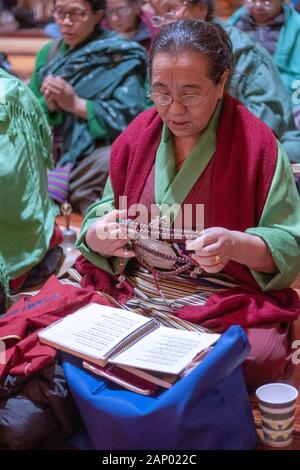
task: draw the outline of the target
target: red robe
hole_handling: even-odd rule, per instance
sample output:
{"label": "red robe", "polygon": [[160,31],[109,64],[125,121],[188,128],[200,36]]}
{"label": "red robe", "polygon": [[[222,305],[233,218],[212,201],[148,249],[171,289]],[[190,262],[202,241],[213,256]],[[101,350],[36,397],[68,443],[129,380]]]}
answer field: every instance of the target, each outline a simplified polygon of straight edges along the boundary
{"label": "red robe", "polygon": [[[259,223],[276,168],[277,158],[277,142],[271,130],[262,122],[249,112],[243,104],[228,95],[225,95],[218,126],[216,151],[206,169],[198,179],[184,202],[190,204],[205,204],[205,227],[220,227],[244,232],[247,228],[256,227]],[[177,312],[178,316],[192,322],[200,323],[204,326],[219,331],[223,331],[233,324],[238,324],[246,328],[260,325],[273,324],[280,322],[292,322],[300,315],[299,299],[296,293],[290,288],[263,293],[247,267],[231,260],[223,271],[240,283],[241,287],[234,288],[212,295],[204,306],[185,307]],[[140,202],[144,187],[155,161],[157,150],[161,140],[163,122],[154,108],[146,111],[136,118],[113,144],[111,158],[110,177],[114,193],[116,208],[120,197],[126,195],[128,206]],[[96,280],[97,287],[118,296],[114,280],[110,275],[84,261],[76,264],[82,274],[89,273],[84,283],[91,285]],[[130,291],[128,290],[120,293],[122,301]],[[204,191],[209,180],[209,191]]]}

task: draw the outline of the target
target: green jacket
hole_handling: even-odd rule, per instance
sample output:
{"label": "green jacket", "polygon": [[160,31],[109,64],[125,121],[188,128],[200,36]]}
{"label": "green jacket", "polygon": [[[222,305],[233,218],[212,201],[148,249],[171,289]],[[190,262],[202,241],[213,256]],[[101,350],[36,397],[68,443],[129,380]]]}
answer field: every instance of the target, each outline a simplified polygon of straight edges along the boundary
{"label": "green jacket", "polygon": [[0,227],[0,252],[5,264],[9,279],[14,279],[26,272],[41,261],[47,252],[53,232],[55,220],[58,211],[48,196],[47,169],[52,167],[50,130],[44,115],[36,99],[30,90],[19,80],[0,69]]}
{"label": "green jacket", "polygon": [[234,61],[234,69],[228,90],[230,94],[243,102],[251,112],[267,124],[274,132],[284,147],[290,160],[296,162],[300,162],[300,130],[296,129],[294,121],[291,103],[291,98],[270,55],[263,47],[258,44],[246,33],[235,27],[217,20],[227,32],[232,42]]}
{"label": "green jacket", "polygon": [[[284,14],[284,24],[280,31],[280,33],[274,55],[272,56],[291,97],[295,89],[293,86],[293,82],[300,79],[300,68],[299,64],[300,58],[300,14],[297,12],[287,4],[283,3],[282,5]],[[228,20],[229,24],[234,25],[238,20],[245,10],[244,6],[235,12]],[[300,103],[294,103],[295,106]]]}

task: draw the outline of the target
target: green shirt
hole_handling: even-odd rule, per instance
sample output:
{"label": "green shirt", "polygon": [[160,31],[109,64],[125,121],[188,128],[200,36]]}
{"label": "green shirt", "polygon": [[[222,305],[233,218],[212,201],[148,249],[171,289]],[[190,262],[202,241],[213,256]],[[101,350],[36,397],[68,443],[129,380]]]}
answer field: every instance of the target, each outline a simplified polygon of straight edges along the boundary
{"label": "green shirt", "polygon": [[[279,272],[275,274],[267,274],[250,271],[262,290],[280,289],[289,286],[300,271],[300,201],[294,181],[290,163],[282,146],[278,141],[278,157],[276,169],[270,190],[258,227],[249,228],[246,232],[250,234],[259,236],[264,239],[270,250]],[[208,126],[202,134],[191,153],[177,173],[176,171],[171,134],[168,128],[164,125],[160,144],[156,155],[155,168],[155,197],[157,205],[166,204],[171,206],[175,204],[181,205],[197,180],[201,175],[215,153],[216,147],[216,136],[220,107],[219,105]],[[115,257],[107,258],[103,257],[89,249],[85,241],[85,237],[89,227],[97,218],[114,209],[114,196],[110,180],[108,179],[102,200],[90,207],[83,224],[78,242],[78,248],[87,259],[97,266],[112,274],[119,274],[120,259]],[[201,162],[199,166],[199,155],[201,155]]]}

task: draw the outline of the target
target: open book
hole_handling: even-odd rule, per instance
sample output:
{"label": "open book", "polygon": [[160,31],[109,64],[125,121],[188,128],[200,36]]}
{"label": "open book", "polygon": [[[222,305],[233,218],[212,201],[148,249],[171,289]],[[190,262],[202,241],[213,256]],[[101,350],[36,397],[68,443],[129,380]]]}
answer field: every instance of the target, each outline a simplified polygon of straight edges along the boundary
{"label": "open book", "polygon": [[146,317],[126,310],[95,304],[91,304],[42,330],[39,334],[40,341],[57,349],[64,350],[89,362],[103,367],[108,364],[115,364],[128,370],[137,368],[146,371],[153,371],[157,373],[174,375],[180,377],[184,370],[189,367],[197,355],[208,348],[218,340],[219,335],[192,331],[185,331],[161,326],[155,319]]}

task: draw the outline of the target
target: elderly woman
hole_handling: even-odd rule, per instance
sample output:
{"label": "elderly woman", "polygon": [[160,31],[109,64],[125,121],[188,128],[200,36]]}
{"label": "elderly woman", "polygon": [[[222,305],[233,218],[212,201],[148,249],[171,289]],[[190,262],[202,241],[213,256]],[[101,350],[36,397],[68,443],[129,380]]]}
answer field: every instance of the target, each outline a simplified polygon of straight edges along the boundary
{"label": "elderly woman", "polygon": [[139,0],[106,0],[105,19],[103,26],[112,30],[127,38],[138,42],[147,49],[150,49],[153,39],[158,31],[151,22],[152,14],[143,10],[140,4]]}
{"label": "elderly woman", "polygon": [[300,161],[300,134],[295,125],[290,94],[287,90],[276,67],[268,53],[248,35],[244,33],[237,28],[212,18],[213,5],[212,0],[173,0],[172,9],[176,14],[176,19],[204,19],[208,21],[218,22],[225,30],[229,36],[232,43],[234,62],[234,70],[228,88],[231,95],[241,100],[253,114],[263,120],[275,133],[282,143],[291,161],[296,162]]}
{"label": "elderly woman", "polygon": [[[293,94],[295,88],[300,86],[295,82],[300,80],[299,64],[300,50],[300,15],[292,7],[288,5],[282,0],[260,0],[256,1],[246,0],[245,5],[237,11],[228,19],[228,23],[236,26],[242,30],[250,34],[254,40],[262,44],[272,56],[274,61],[289,92]],[[297,126],[300,128],[300,101],[294,103]]]}
{"label": "elderly woman", "polygon": [[[47,177],[47,168],[53,168],[50,130],[45,117],[34,95],[22,82],[0,68],[0,223],[0,292],[2,283],[16,292],[25,284],[35,279],[39,285],[44,279],[41,273],[48,274],[55,270],[61,258],[61,250],[57,245],[62,241],[60,231],[55,225],[55,218],[58,212],[57,208],[48,196]],[[6,265],[6,282],[2,281],[4,269]]]}
{"label": "elderly woman", "polygon": [[107,177],[109,158],[110,144],[144,108],[145,51],[139,44],[124,39],[112,32],[103,30],[98,26],[104,14],[105,0],[55,0],[54,16],[61,29],[62,39],[47,43],[37,56],[35,70],[30,83],[31,88],[39,99],[42,106],[54,131],[54,156],[56,161],[57,171],[49,176],[53,197],[61,203],[67,198],[69,189],[69,201],[81,212],[85,212],[86,208],[100,196]]}
{"label": "elderly woman", "polygon": [[[78,269],[84,274],[85,284],[94,284],[100,290],[114,296],[127,307],[149,314],[189,321],[222,332],[233,324],[241,324],[246,330],[253,349],[244,368],[248,385],[254,385],[275,379],[287,373],[290,356],[291,325],[299,313],[299,300],[295,292],[288,288],[300,269],[300,204],[288,159],[280,143],[268,127],[247,110],[245,105],[223,92],[233,66],[231,42],[222,28],[207,22],[185,20],[166,25],[154,42],[150,60],[151,95],[156,107],[142,113],[117,140],[112,147],[110,175],[102,201],[90,208],[82,228],[78,246],[86,259],[78,263]],[[134,218],[143,213],[144,223],[150,211],[154,238],[147,238],[149,226],[143,223],[123,222],[124,217]],[[155,220],[161,210],[165,219],[171,206],[174,223],[168,231]],[[180,217],[193,232],[184,229],[184,237],[178,228]],[[128,215],[124,208],[127,203]]]}

